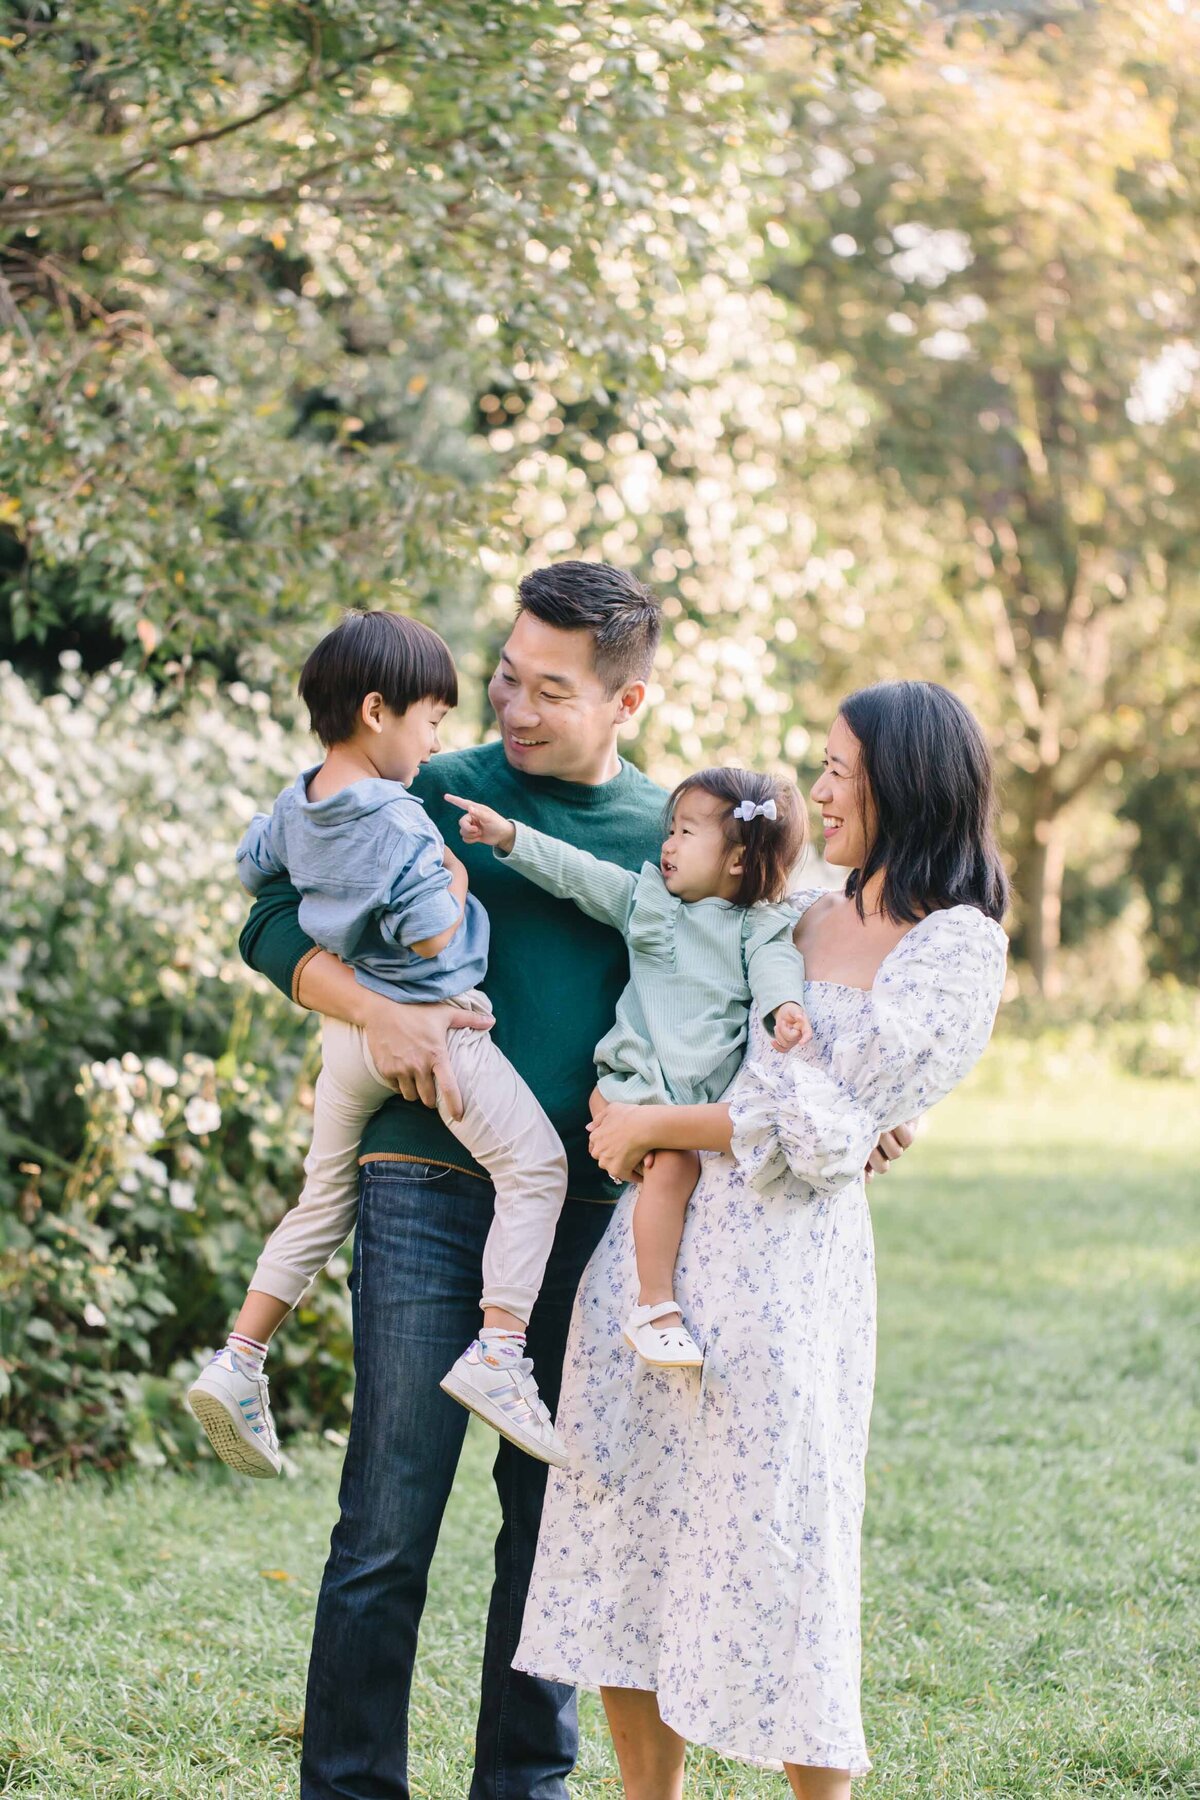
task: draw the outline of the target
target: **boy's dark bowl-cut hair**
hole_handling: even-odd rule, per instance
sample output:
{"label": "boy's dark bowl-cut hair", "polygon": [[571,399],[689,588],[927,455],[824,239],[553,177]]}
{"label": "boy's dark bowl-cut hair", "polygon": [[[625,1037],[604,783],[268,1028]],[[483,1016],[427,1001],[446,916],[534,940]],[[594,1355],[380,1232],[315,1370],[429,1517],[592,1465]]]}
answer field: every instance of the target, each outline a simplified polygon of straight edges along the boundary
{"label": "boy's dark bowl-cut hair", "polygon": [[965,903],[1000,922],[1009,904],[1009,885],[995,834],[996,797],[992,755],[977,720],[961,700],[939,683],[894,680],[859,690],[843,700],[838,710],[860,745],[858,779],[865,818],[875,817],[863,868],[852,872],[844,889],[864,916],[862,889],[881,869],[884,873],[881,906],[894,922],[914,923],[927,913]]}
{"label": "boy's dark bowl-cut hair", "polygon": [[[743,874],[732,904],[747,907],[763,901],[777,903],[786,897],[791,877],[808,843],[807,819],[796,785],[778,777],[735,768],[713,767],[688,776],[678,784],[666,803],[663,833],[669,833],[677,802],[687,792],[702,791],[723,803],[725,809],[722,820],[729,848],[740,847],[743,852]],[[750,820],[734,818],[735,809],[747,800],[757,805],[770,801],[775,803],[776,817],[773,821],[761,815]]]}
{"label": "boy's dark bowl-cut hair", "polygon": [[442,638],[428,626],[401,614],[376,610],[347,612],[337,627],[320,640],[308,657],[299,676],[298,691],[309,712],[312,730],[326,747],[348,740],[354,732],[364,698],[377,691],[392,712],[401,714],[418,701],[429,698],[453,707],[458,702],[458,679],[452,655]]}
{"label": "boy's dark bowl-cut hair", "polygon": [[518,589],[518,609],[559,630],[588,631],[593,637],[595,670],[610,698],[632,682],[648,680],[662,631],[661,606],[651,591],[627,571],[602,563],[569,560],[546,566],[523,577]]}

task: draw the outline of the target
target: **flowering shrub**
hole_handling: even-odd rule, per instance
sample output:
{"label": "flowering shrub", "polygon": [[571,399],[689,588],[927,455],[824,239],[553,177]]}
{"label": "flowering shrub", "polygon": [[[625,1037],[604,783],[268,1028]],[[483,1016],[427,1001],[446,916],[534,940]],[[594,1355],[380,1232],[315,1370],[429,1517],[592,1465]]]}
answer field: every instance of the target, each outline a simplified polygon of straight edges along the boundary
{"label": "flowering shrub", "polygon": [[[114,670],[83,683],[69,654],[59,692],[42,700],[0,664],[0,1105],[0,1465],[38,1468],[191,1458],[202,1441],[180,1405],[180,1374],[205,1347],[221,1341],[265,1233],[295,1196],[308,1129],[312,1044],[303,1016],[240,963],[236,938],[248,904],[233,871],[232,850],[252,810],[267,804],[304,758],[304,742],[267,716],[265,699],[236,684],[225,696],[204,689],[180,706],[136,676]],[[348,1304],[339,1283],[319,1282],[282,1347],[278,1391],[284,1423],[342,1423],[350,1369]]]}

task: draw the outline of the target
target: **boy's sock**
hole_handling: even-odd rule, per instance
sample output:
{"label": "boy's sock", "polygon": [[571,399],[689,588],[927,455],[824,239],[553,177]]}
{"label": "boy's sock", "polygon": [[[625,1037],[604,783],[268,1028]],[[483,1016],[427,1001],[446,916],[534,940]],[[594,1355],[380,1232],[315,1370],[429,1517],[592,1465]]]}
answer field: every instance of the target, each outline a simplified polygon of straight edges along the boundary
{"label": "boy's sock", "polygon": [[505,1363],[519,1361],[525,1354],[526,1334],[502,1328],[484,1328],[479,1332],[479,1341],[483,1346],[489,1361]]}
{"label": "boy's sock", "polygon": [[254,1374],[261,1374],[269,1346],[240,1333],[230,1332],[226,1346],[235,1353],[242,1361],[250,1366]]}

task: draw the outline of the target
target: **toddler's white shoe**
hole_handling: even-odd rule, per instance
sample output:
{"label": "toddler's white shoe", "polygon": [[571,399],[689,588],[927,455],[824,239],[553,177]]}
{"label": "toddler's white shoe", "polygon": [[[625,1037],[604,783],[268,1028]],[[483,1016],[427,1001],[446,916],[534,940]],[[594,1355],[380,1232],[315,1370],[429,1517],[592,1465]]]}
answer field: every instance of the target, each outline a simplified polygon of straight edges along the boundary
{"label": "toddler's white shoe", "polygon": [[252,1371],[227,1345],[213,1357],[187,1392],[187,1406],[202,1427],[217,1456],[230,1467],[249,1476],[266,1480],[277,1476],[282,1465],[269,1401],[267,1376]]}
{"label": "toddler's white shoe", "polygon": [[682,1322],[661,1325],[656,1322],[681,1310],[673,1300],[634,1308],[625,1323],[623,1333],[626,1342],[648,1365],[659,1368],[697,1368],[703,1365],[703,1354]]}
{"label": "toddler's white shoe", "polygon": [[457,1360],[440,1384],[442,1390],[473,1412],[510,1441],[540,1461],[561,1468],[568,1466],[568,1456],[539,1393],[529,1357],[490,1360],[482,1343],[477,1338]]}

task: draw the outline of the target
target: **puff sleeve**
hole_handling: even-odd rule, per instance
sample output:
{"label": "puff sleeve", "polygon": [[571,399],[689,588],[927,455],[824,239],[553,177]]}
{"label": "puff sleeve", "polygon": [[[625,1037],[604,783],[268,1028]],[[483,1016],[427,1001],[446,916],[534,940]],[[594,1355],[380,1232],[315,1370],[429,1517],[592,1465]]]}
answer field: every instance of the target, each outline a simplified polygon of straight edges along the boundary
{"label": "puff sleeve", "polygon": [[1008,942],[1001,928],[976,909],[962,906],[927,916],[885,961],[872,992],[861,994],[861,1008],[847,1011],[846,1026],[831,1043],[824,1065],[796,1053],[746,1062],[729,1096],[733,1130],[732,1153],[751,1186],[767,1194],[801,1182],[817,1198],[829,1198],[859,1177],[880,1133],[920,1114],[946,1096],[976,1064],[989,1039],[1002,990]]}

